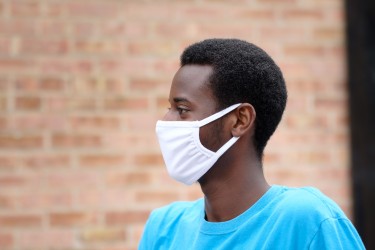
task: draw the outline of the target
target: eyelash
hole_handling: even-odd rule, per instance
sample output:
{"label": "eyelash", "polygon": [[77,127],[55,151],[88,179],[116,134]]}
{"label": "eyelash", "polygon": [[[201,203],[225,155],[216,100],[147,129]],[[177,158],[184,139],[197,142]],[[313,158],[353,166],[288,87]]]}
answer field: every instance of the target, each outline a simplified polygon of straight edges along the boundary
{"label": "eyelash", "polygon": [[187,112],[188,110],[183,108],[177,107],[176,109],[180,115],[181,115]]}

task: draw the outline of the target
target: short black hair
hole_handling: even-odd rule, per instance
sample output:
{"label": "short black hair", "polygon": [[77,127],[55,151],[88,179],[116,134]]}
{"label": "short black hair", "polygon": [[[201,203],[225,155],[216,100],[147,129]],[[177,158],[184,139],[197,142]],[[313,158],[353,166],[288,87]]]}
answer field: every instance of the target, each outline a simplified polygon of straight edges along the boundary
{"label": "short black hair", "polygon": [[287,97],[287,91],[282,73],[280,69],[268,54],[260,48],[253,44],[242,40],[234,39],[207,39],[189,46],[183,52],[180,59],[181,66],[192,64],[212,66],[213,72],[209,79],[209,83],[212,90],[217,99],[218,108],[222,109],[237,103],[250,103],[256,109],[255,132],[253,142],[259,159],[262,159],[264,149],[269,139],[276,129],[282,117],[286,105]]}

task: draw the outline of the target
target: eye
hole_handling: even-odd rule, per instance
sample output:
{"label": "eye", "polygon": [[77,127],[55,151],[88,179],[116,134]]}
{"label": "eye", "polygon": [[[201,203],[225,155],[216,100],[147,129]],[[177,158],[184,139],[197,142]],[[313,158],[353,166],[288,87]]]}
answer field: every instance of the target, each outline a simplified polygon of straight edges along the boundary
{"label": "eye", "polygon": [[189,111],[189,110],[183,107],[178,107],[176,108],[177,110],[180,115],[184,114]]}

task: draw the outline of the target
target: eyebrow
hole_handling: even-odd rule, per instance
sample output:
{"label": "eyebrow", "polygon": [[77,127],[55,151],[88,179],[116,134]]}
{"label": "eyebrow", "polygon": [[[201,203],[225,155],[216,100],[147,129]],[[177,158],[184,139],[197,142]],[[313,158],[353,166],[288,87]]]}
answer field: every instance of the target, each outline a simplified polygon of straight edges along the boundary
{"label": "eyebrow", "polygon": [[176,97],[174,99],[173,97],[173,101],[176,103],[181,102],[188,102],[190,101],[186,98],[182,97]]}

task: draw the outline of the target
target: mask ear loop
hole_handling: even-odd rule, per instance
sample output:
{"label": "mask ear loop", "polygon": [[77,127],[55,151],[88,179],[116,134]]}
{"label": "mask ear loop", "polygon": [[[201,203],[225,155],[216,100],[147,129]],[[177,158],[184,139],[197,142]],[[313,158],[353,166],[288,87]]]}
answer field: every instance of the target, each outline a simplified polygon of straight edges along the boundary
{"label": "mask ear loop", "polygon": [[210,116],[199,121],[198,120],[199,127],[201,127],[208,124],[217,119],[220,118],[225,115],[234,110],[242,104],[243,103],[239,103],[230,106]]}

